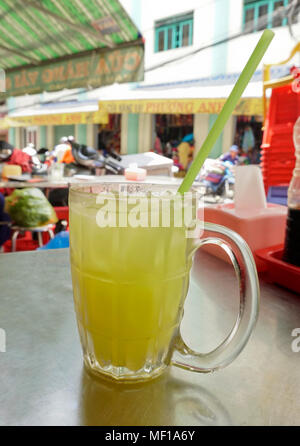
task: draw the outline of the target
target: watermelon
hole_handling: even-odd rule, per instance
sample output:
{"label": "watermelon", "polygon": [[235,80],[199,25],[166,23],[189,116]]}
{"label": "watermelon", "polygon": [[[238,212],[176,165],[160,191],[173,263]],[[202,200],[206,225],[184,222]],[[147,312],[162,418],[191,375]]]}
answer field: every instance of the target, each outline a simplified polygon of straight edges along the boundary
{"label": "watermelon", "polygon": [[12,219],[13,223],[21,227],[32,228],[43,226],[52,223],[56,223],[58,220],[55,211],[41,190],[36,188],[26,188],[22,189],[15,189],[13,193],[5,199],[5,210]]}

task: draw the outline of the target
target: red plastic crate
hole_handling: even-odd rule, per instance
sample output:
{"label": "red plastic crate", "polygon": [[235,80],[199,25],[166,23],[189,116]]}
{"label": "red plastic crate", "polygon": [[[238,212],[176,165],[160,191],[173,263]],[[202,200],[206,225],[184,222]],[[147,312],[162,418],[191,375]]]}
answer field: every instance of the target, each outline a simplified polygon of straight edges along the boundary
{"label": "red plastic crate", "polygon": [[293,91],[291,85],[288,85],[272,89],[272,95],[270,101],[261,148],[261,164],[266,193],[270,186],[275,186],[281,183],[289,183],[291,178],[295,163],[295,151],[293,143],[293,127],[296,120],[300,113],[300,94]]}
{"label": "red plastic crate", "polygon": [[[268,172],[262,171],[263,177],[267,177],[267,178],[270,183],[270,180],[274,180],[278,181],[280,178],[284,178],[285,179],[280,182],[284,183],[289,183],[290,181],[290,176],[288,172],[280,175],[276,174],[276,172],[275,172],[271,174]],[[276,185],[280,184],[281,183],[277,183]]]}
{"label": "red plastic crate", "polygon": [[61,220],[66,220],[69,224],[69,207],[67,206],[64,206],[60,207],[54,207],[54,209],[56,213],[58,219]]}
{"label": "red plastic crate", "polygon": [[282,260],[284,247],[282,244],[256,251],[255,254],[261,261],[265,262],[268,276],[272,282],[278,284],[287,288],[299,294],[300,294],[300,267],[295,266],[286,262]]}
{"label": "red plastic crate", "polygon": [[267,162],[272,161],[284,161],[295,162],[296,159],[294,153],[286,153],[281,150],[279,151],[280,150],[276,151],[275,150],[267,152],[266,151],[262,153],[261,158],[262,160],[266,160]]}
{"label": "red plastic crate", "polygon": [[[39,246],[38,240],[33,238],[33,232],[29,231],[26,231],[23,233],[20,232],[16,240],[16,251],[29,251],[37,249]],[[12,243],[11,239],[5,242],[3,246],[4,250],[4,252],[11,252],[12,247]],[[47,244],[50,240],[50,237],[48,232],[43,232],[41,233],[42,237],[43,245]],[[53,232],[55,228],[55,225],[53,225]]]}
{"label": "red plastic crate", "polygon": [[[16,251],[27,251],[36,250],[38,247],[38,242],[34,240],[30,239],[25,239],[21,238],[16,240]],[[4,243],[3,248],[4,248],[4,252],[11,252],[12,247],[12,243],[11,240],[8,240],[8,241]]]}
{"label": "red plastic crate", "polygon": [[293,167],[289,166],[289,164],[287,164],[281,163],[283,164],[278,163],[274,163],[274,165],[269,165],[265,167],[265,165],[262,165],[262,172],[266,172],[266,173],[283,175],[287,174],[290,175],[293,171]]}

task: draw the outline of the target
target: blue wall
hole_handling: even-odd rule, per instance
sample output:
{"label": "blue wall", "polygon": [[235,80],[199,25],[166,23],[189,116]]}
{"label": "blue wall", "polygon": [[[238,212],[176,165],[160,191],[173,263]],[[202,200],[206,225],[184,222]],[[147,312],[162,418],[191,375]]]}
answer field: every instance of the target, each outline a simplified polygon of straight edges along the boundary
{"label": "blue wall", "polygon": [[40,147],[47,147],[47,126],[40,126],[39,130],[40,132],[40,144],[39,142]]}
{"label": "blue wall", "polygon": [[[223,131],[222,133],[216,142],[210,153],[209,158],[217,159],[222,153],[223,135]],[[211,114],[209,117],[209,131],[210,131],[218,116],[217,114]]]}
{"label": "blue wall", "polygon": [[138,153],[138,147],[139,127],[139,114],[129,114],[128,117],[128,128],[127,149],[127,153],[130,154]]}
{"label": "blue wall", "polygon": [[[228,37],[229,33],[229,20],[230,0],[215,0],[214,25],[214,42],[222,40]],[[212,75],[214,76],[226,73],[227,60],[228,42],[222,44],[214,46],[212,49]]]}
{"label": "blue wall", "polygon": [[78,124],[77,131],[77,138],[78,142],[82,144],[86,144],[87,142],[87,125],[85,124]]}

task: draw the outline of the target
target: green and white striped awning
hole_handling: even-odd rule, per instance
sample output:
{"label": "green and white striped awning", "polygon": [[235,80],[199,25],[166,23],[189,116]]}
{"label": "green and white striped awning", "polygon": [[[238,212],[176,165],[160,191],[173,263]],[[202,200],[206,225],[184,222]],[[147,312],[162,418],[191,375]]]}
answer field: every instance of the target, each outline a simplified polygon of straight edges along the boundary
{"label": "green and white striped awning", "polygon": [[5,71],[7,80],[6,95],[17,95],[27,93],[34,93],[44,90],[55,90],[63,88],[73,88],[87,86],[97,86],[106,85],[113,82],[125,82],[143,79],[143,43],[138,30],[118,0],[0,0],[0,68]]}

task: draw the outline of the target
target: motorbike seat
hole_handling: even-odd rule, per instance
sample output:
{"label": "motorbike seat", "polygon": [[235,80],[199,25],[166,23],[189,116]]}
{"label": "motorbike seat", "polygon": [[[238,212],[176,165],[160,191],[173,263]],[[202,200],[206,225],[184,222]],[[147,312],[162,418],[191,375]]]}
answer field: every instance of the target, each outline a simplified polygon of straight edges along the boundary
{"label": "motorbike seat", "polygon": [[98,152],[94,149],[85,145],[73,143],[72,146],[72,152],[75,159],[76,160],[80,163],[80,161],[82,161],[93,160],[98,159]]}

